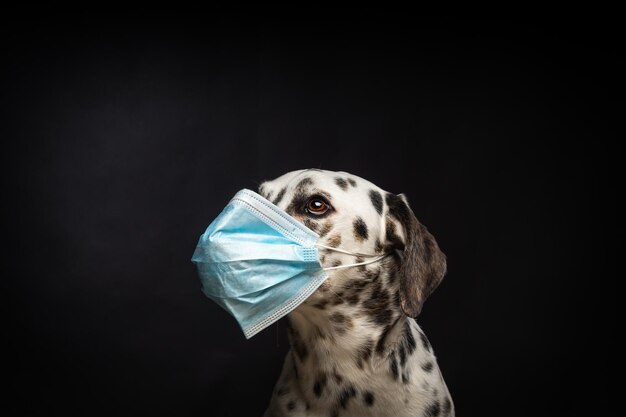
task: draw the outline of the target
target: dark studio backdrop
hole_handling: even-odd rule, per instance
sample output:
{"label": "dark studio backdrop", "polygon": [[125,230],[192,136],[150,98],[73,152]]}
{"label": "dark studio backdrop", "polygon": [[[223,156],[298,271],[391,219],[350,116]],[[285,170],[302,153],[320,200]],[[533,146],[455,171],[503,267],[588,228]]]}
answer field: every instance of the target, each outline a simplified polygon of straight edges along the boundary
{"label": "dark studio backdrop", "polygon": [[449,273],[417,319],[431,340],[460,416],[610,415],[616,305],[611,238],[617,234],[614,174],[616,151],[608,146],[607,115],[598,109],[613,99],[606,82],[615,52],[607,23],[592,18],[467,20],[371,12],[327,17],[295,13],[287,20],[270,13],[201,13],[183,16],[11,18],[3,28],[2,130],[4,269],[2,280],[5,397],[2,408],[12,415],[41,415],[59,411],[69,415],[146,415],[262,416],[288,348],[283,322],[246,341],[234,320],[202,294],[191,257],[199,236],[235,192],[292,170],[312,167],[351,172],[395,193],[406,193],[418,218],[431,230],[448,257]]}

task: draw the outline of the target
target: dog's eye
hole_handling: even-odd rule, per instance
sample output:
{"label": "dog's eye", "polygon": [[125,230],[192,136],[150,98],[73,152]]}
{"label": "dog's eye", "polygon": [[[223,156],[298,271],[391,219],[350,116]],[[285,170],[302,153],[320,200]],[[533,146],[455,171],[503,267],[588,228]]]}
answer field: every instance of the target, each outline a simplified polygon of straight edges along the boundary
{"label": "dog's eye", "polygon": [[315,197],[308,200],[305,210],[309,213],[316,215],[320,215],[325,213],[329,210],[330,206],[325,201],[318,197]]}

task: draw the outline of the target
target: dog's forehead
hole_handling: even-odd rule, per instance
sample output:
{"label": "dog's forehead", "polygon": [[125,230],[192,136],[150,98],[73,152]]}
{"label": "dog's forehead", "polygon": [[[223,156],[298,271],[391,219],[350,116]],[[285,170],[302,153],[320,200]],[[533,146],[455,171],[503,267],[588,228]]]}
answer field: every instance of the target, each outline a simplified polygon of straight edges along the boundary
{"label": "dog's forehead", "polygon": [[345,192],[361,190],[367,192],[371,189],[384,193],[384,190],[367,180],[355,175],[341,171],[332,171],[317,169],[307,169],[289,172],[273,180],[265,182],[264,186],[270,187],[275,190],[279,190],[283,189],[289,191],[297,187],[315,188],[319,190],[324,190],[331,192],[338,189]]}

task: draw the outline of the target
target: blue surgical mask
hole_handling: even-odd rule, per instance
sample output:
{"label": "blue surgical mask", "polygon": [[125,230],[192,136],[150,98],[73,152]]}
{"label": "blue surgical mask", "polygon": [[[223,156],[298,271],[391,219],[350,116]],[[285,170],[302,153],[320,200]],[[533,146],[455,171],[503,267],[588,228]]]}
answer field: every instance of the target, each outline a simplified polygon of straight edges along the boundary
{"label": "blue surgical mask", "polygon": [[[248,339],[289,313],[309,297],[328,277],[327,270],[352,267],[380,261],[386,254],[371,255],[351,252],[317,243],[319,236],[256,192],[245,189],[238,192],[200,238],[192,259],[196,265],[204,294],[218,304],[235,317]],[[368,261],[326,268],[321,265],[318,248],[361,257],[370,257]]]}

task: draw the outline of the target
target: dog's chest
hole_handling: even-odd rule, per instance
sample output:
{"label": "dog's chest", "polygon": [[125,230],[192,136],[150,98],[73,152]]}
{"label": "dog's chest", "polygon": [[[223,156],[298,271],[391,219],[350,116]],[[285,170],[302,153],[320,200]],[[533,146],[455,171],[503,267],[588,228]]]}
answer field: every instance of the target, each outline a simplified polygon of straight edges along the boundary
{"label": "dog's chest", "polygon": [[426,338],[421,338],[418,331],[414,349],[403,342],[381,354],[374,352],[369,356],[359,359],[342,353],[333,354],[328,346],[319,346],[308,351],[305,360],[293,350],[286,358],[281,376],[276,386],[266,417],[297,416],[351,417],[382,416],[454,416],[453,408],[448,391],[439,371],[435,357]]}

